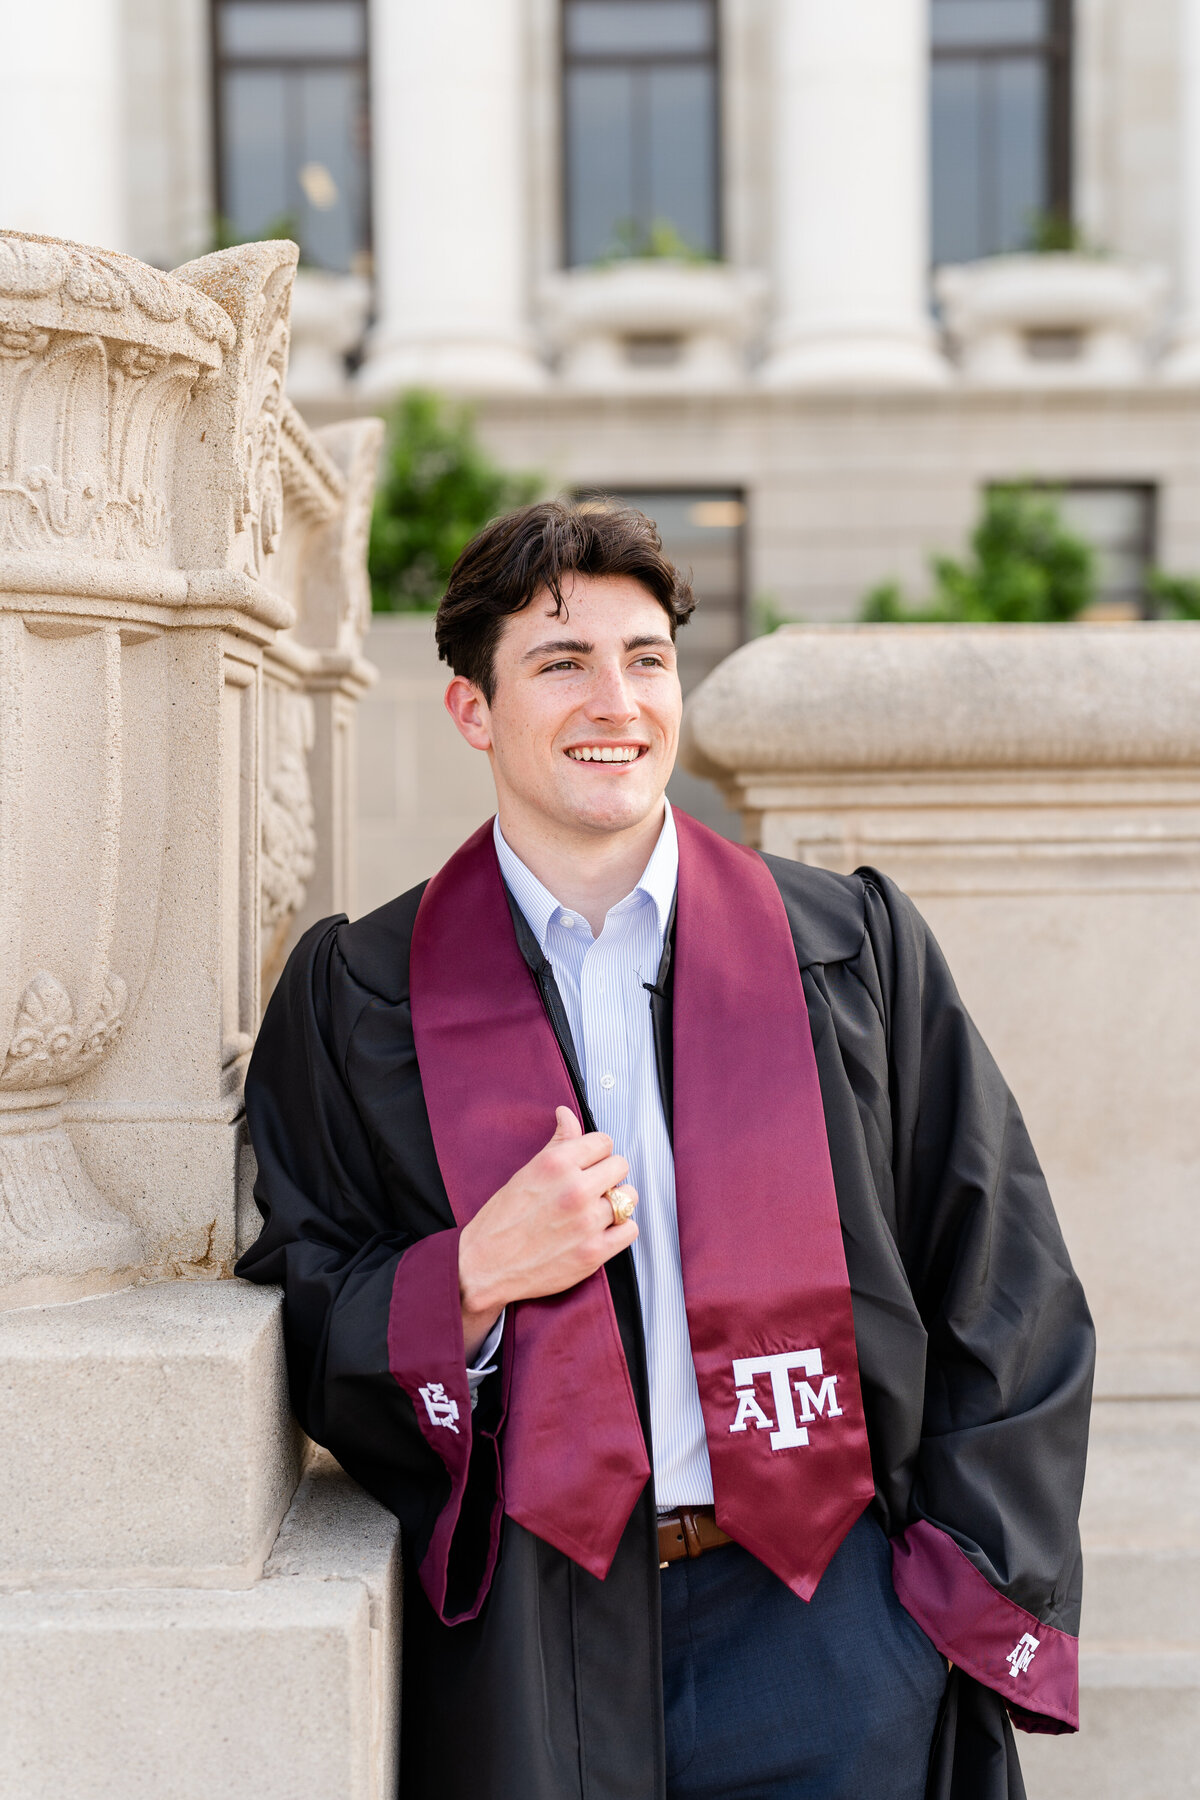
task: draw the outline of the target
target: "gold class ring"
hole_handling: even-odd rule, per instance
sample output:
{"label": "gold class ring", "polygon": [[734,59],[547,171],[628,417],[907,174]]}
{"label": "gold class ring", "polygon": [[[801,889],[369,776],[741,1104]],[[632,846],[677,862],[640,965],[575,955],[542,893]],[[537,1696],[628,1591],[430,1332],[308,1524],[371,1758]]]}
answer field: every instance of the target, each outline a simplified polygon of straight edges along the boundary
{"label": "gold class ring", "polygon": [[628,1190],[622,1187],[616,1187],[605,1191],[604,1197],[608,1199],[612,1208],[614,1226],[628,1221],[633,1215],[637,1202],[636,1197]]}

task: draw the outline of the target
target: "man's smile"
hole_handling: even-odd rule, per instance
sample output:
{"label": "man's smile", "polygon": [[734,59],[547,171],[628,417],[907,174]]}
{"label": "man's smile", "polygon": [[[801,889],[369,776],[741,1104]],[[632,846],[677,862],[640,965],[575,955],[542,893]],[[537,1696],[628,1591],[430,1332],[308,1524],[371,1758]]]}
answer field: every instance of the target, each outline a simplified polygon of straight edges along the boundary
{"label": "man's smile", "polygon": [[579,762],[598,762],[612,764],[631,764],[648,752],[649,746],[645,744],[605,744],[595,743],[569,747],[565,752],[569,759]]}

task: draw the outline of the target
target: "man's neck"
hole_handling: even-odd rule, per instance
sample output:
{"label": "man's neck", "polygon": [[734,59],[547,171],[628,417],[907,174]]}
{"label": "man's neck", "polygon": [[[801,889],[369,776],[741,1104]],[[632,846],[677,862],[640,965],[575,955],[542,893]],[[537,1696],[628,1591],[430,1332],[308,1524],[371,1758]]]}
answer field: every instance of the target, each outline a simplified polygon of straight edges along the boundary
{"label": "man's neck", "polygon": [[585,917],[595,937],[600,935],[609,909],[635,889],[655,849],[665,819],[665,807],[660,804],[645,820],[621,833],[554,832],[502,807],[499,813],[500,828],[507,844],[560,904]]}

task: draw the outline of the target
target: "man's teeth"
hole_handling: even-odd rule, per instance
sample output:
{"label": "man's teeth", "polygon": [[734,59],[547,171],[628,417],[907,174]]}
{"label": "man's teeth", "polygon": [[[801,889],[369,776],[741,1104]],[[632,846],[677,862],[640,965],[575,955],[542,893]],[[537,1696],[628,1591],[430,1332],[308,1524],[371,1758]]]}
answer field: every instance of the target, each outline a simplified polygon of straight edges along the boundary
{"label": "man's teeth", "polygon": [[568,750],[568,756],[578,761],[631,762],[637,759],[640,753],[639,746],[625,747],[584,747]]}

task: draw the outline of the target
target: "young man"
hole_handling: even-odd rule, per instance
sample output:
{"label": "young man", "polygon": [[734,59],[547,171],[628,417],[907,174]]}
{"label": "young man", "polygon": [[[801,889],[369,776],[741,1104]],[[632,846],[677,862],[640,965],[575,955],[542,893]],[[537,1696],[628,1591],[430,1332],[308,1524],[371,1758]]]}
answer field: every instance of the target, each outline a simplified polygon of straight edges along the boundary
{"label": "young man", "polygon": [[1009,1800],[1023,1794],[1010,1726],[1058,1732],[1077,1728],[1078,1531],[1092,1361],[1091,1324],[1020,1116],[918,914],[882,874],[835,875],[729,845],[665,804],[682,710],[673,643],[694,602],[647,520],[630,509],[545,503],[494,522],[462,553],[437,617],[438,647],[454,671],[445,702],[464,738],[491,759],[499,811],[430,882],[358,922],[324,921],[299,944],[266,1014],[246,1089],[264,1231],[238,1272],[284,1286],[293,1402],[302,1426],[402,1520],[406,1560],[402,1791],[407,1800]]}

